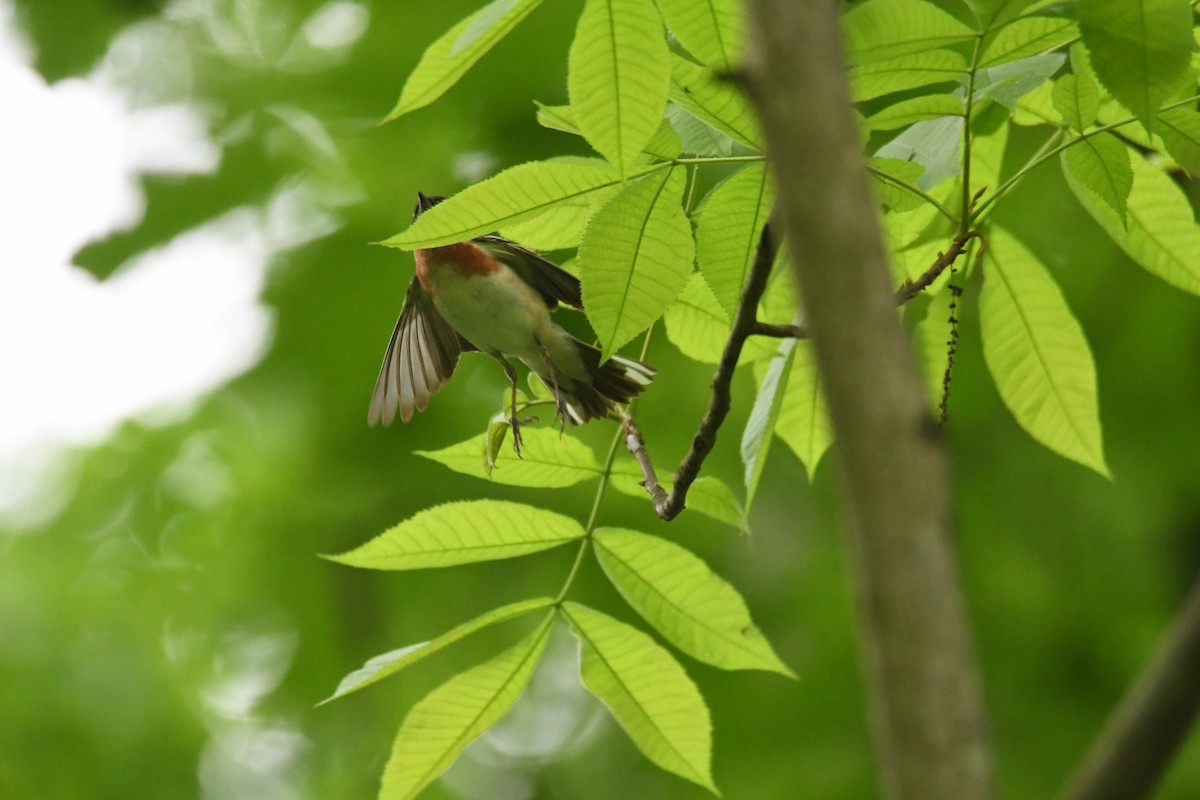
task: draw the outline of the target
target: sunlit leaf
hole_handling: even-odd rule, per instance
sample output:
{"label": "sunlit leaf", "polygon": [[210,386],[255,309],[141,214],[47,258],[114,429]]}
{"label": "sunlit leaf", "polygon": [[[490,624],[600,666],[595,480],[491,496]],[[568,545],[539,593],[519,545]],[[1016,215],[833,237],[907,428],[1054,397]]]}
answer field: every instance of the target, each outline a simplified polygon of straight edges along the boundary
{"label": "sunlit leaf", "polygon": [[[710,476],[701,476],[694,481],[689,488],[686,499],[686,510],[698,513],[741,530],[747,530],[747,521],[741,504],[728,486],[718,478]],[[651,499],[642,483],[644,477],[636,463],[631,458],[615,463],[609,483],[614,489],[630,496]],[[659,476],[659,483],[669,495],[674,483],[668,478]]]}
{"label": "sunlit leaf", "polygon": [[731,319],[738,305],[748,270],[755,258],[762,232],[773,205],[773,192],[764,162],[747,165],[710,192],[696,214],[696,253],[699,269],[711,290]]}
{"label": "sunlit leaf", "polygon": [[[544,161],[517,165],[470,187],[434,206],[424,213],[405,231],[386,240],[380,244],[408,250],[439,246],[464,241],[532,218],[563,202],[573,202],[620,184],[622,179],[611,166],[597,159],[563,157]],[[660,167],[643,167],[642,173],[650,172]]]}
{"label": "sunlit leaf", "polygon": [[1018,125],[1025,126],[1050,125],[1055,127],[1062,125],[1064,121],[1053,103],[1053,85],[1047,82],[1036,87],[1021,97],[1013,110],[1013,122]]}
{"label": "sunlit leaf", "polygon": [[1078,200],[1115,242],[1140,266],[1169,283],[1192,294],[1200,294],[1200,234],[1192,206],[1179,186],[1154,165],[1139,156],[1132,160],[1134,182],[1126,204],[1126,227],[1112,209],[1068,174],[1068,182]]}
{"label": "sunlit leaf", "polygon": [[1067,55],[1060,53],[1046,53],[1005,63],[979,71],[976,76],[974,97],[977,103],[988,98],[993,99],[1011,110],[1015,108],[1019,99],[1045,82],[1066,63]]}
{"label": "sunlit leaf", "polygon": [[1003,27],[985,47],[980,58],[980,67],[988,67],[1042,53],[1070,41],[1079,35],[1078,26],[1069,19],[1037,16],[1017,20]]}
{"label": "sunlit leaf", "polygon": [[702,560],[685,548],[661,538],[625,529],[601,528],[593,533],[597,556],[606,574],[629,603],[666,639],[685,653],[701,661],[723,669],[761,669],[795,677],[793,672],[779,659],[761,631],[754,625],[745,601],[733,586],[712,571]]}
{"label": "sunlit leaf", "polygon": [[1200,176],[1200,113],[1191,108],[1181,107],[1162,112],[1157,117],[1156,131],[1161,137],[1169,154],[1189,173],[1194,177]]}
{"label": "sunlit leaf", "polygon": [[[773,433],[788,446],[801,462],[811,480],[821,459],[832,443],[834,436],[812,348],[811,342],[802,340],[795,343],[791,366],[788,372],[786,386],[782,388],[782,398]],[[755,375],[760,384],[764,381],[770,362],[755,362]]]}
{"label": "sunlit leaf", "polygon": [[691,54],[711,68],[731,74],[738,65],[744,36],[741,10],[736,0],[657,0],[657,4],[668,27],[681,45]]}
{"label": "sunlit leaf", "polygon": [[984,283],[979,303],[981,332],[986,363],[1003,400],[1021,426],[1043,445],[1108,477],[1109,473],[1102,447],[1095,372],[1091,352],[1080,325],[1068,307],[1056,283],[1034,255],[1003,229],[994,229],[989,239]]}
{"label": "sunlit leaf", "polygon": [[963,119],[961,115],[924,121],[914,124],[876,152],[875,156],[915,162],[925,168],[917,183],[918,187],[927,191],[947,178],[957,174],[962,170],[959,155],[962,139]]}
{"label": "sunlit leaf", "polygon": [[728,156],[732,152],[733,140],[676,103],[670,102],[666,111],[667,122],[677,134],[681,142],[681,151],[701,156],[714,157]]}
{"label": "sunlit leaf", "polygon": [[581,644],[581,676],[587,689],[604,703],[641,752],[658,766],[717,793],[711,774],[711,722],[707,706],[695,685],[672,656],[642,631],[585,606],[568,601],[562,608]]}
{"label": "sunlit leaf", "polygon": [[906,127],[920,121],[949,116],[961,115],[963,111],[962,99],[952,95],[941,94],[920,96],[901,101],[886,107],[866,119],[866,126],[875,131],[890,130]]}
{"label": "sunlit leaf", "polygon": [[1192,9],[1188,0],[1080,0],[1078,10],[1082,38],[1091,56],[1092,65],[1099,79],[1115,98],[1132,111],[1148,129],[1159,106],[1177,90],[1187,74],[1192,48]]}
{"label": "sunlit leaf", "polygon": [[624,174],[631,168],[659,127],[666,104],[670,55],[661,20],[652,0],[586,0],[569,53],[568,90],[578,127],[589,143]]}
{"label": "sunlit leaf", "polygon": [[760,151],[764,150],[761,129],[747,97],[734,82],[719,78],[710,70],[692,63],[681,57],[673,55],[671,61],[670,99],[682,106],[701,120],[743,144]]}
{"label": "sunlit leaf", "polygon": [[[683,151],[679,136],[675,133],[670,123],[665,120],[660,123],[654,135],[642,151],[647,155],[667,160],[677,157]],[[569,105],[550,106],[536,102],[538,123],[544,127],[575,135],[581,135],[575,120],[575,113]],[[571,247],[578,243],[577,238]]]}
{"label": "sunlit leaf", "polygon": [[449,566],[480,561],[507,558],[545,550],[583,537],[583,527],[570,517],[518,503],[493,500],[476,500],[443,504],[422,511],[361,546],[344,554],[326,557],[331,560],[352,566],[375,569],[400,570]]}
{"label": "sunlit leaf", "polygon": [[540,4],[543,0],[494,0],[460,22],[428,47],[406,82],[398,102],[385,121],[393,120],[404,114],[427,105],[435,100],[456,83],[460,77],[535,8]]}
{"label": "sunlit leaf", "polygon": [[538,610],[548,608],[554,604],[554,598],[547,597],[516,602],[494,609],[455,627],[431,640],[412,645],[373,657],[366,662],[363,667],[347,675],[339,684],[334,694],[321,703],[323,704],[344,696],[386,678],[404,668],[433,654],[483,628]]}
{"label": "sunlit leaf", "polygon": [[1094,123],[1100,104],[1099,88],[1087,73],[1065,75],[1055,81],[1052,93],[1053,105],[1072,128],[1080,132]]}
{"label": "sunlit leaf", "polygon": [[528,683],[548,640],[554,615],[550,614],[538,627],[510,649],[448,680],[420,701],[409,713],[399,731],[383,776],[379,800],[410,800],[452,765],[464,747],[498,721],[511,707]]}
{"label": "sunlit leaf", "polygon": [[[676,301],[665,311],[664,318],[667,337],[685,356],[701,363],[712,364],[718,363],[728,338],[731,325],[730,319],[717,300],[699,272],[692,274]],[[768,358],[774,353],[774,346],[766,342],[760,337],[750,337],[744,344],[739,364],[755,358]]]}
{"label": "sunlit leaf", "polygon": [[556,429],[522,426],[523,441],[521,456],[500,456],[489,477],[485,457],[485,442],[483,437],[475,437],[438,451],[418,451],[417,454],[442,464],[455,471],[506,485],[545,488],[556,488],[573,485],[581,481],[598,477],[602,470],[591,448],[572,435],[561,433]]}
{"label": "sunlit leaf", "polygon": [[589,320],[600,339],[605,359],[659,318],[682,290],[693,268],[694,250],[691,227],[681,205],[687,173],[683,167],[674,167],[631,184],[593,216],[585,232],[578,253],[583,297]]}
{"label": "sunlit leaf", "polygon": [[873,186],[882,203],[895,212],[904,212],[914,210],[926,203],[915,188],[916,182],[925,170],[919,163],[890,158],[875,157],[868,161],[872,169]]}
{"label": "sunlit leaf", "polygon": [[846,41],[848,61],[852,64],[883,60],[960,43],[973,36],[973,31],[949,14],[924,0],[868,0],[852,7],[842,17]]}
{"label": "sunlit leaf", "polygon": [[1112,133],[1102,132],[1086,137],[1061,153],[1063,167],[1077,182],[1091,190],[1119,215],[1123,226],[1126,220],[1126,205],[1133,183],[1133,178],[1129,150]]}
{"label": "sunlit leaf", "polygon": [[849,75],[853,99],[858,103],[892,93],[910,90],[939,83],[955,82],[965,73],[967,64],[965,57],[959,53],[951,50],[934,49],[891,59],[861,64],[851,69]]}
{"label": "sunlit leaf", "polygon": [[745,507],[748,513],[752,505],[770,447],[773,441],[789,375],[792,367],[797,339],[783,339],[779,344],[759,384],[758,392],[743,434],[740,451],[744,467],[744,479],[746,491]]}

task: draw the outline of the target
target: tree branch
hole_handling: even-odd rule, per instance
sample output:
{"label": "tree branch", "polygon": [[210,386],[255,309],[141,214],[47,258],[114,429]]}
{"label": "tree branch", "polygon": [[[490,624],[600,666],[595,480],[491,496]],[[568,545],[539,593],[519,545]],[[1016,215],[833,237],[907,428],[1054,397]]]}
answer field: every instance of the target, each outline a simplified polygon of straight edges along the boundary
{"label": "tree branch", "polygon": [[895,312],[896,294],[889,285],[889,259],[878,229],[876,204],[868,185],[844,69],[836,1],[752,0],[748,2],[749,38],[744,69],[751,98],[759,113],[778,190],[780,219],[798,275],[835,434],[846,510],[847,536],[859,623],[860,652],[868,691],[872,735],[883,796],[896,800],[989,800],[993,795],[988,727],[952,545],[950,498],[945,460],[906,334]]}
{"label": "tree branch", "polygon": [[[755,320],[756,309],[763,293],[778,249],[769,233],[769,224],[764,230],[735,314],[735,319],[712,382],[712,392],[709,407],[694,436],[691,448],[678,468],[669,495],[660,484],[648,453],[643,435],[631,416],[622,417],[627,448],[634,457],[644,476],[643,484],[651,498],[656,514],[665,521],[672,521],[685,507],[686,495],[715,443],[717,433],[728,413],[732,378],[745,341],[751,334],[777,338],[810,339],[808,325],[766,323]],[[947,251],[939,253],[933,264],[914,281],[907,281],[894,293],[896,303],[901,306],[930,286],[962,253],[971,238],[985,239],[979,231],[969,231],[955,237]],[[981,243],[979,255],[984,251]]]}
{"label": "tree branch", "polygon": [[731,400],[730,386],[745,340],[757,329],[756,313],[778,251],[778,244],[772,232],[772,223],[768,222],[763,228],[758,247],[739,301],[732,326],[713,379],[709,406],[693,438],[691,447],[678,468],[669,495],[659,484],[647,452],[642,434],[632,419],[626,416],[622,422],[625,428],[627,446],[642,469],[645,479],[643,484],[651,496],[657,516],[667,521],[674,519],[685,507],[686,494],[699,473],[701,466],[715,443],[717,434],[729,411]]}
{"label": "tree branch", "polygon": [[1117,707],[1102,733],[1072,777],[1062,795],[1065,800],[1133,800],[1148,797],[1195,721],[1200,702],[1200,580],[1197,576],[1170,630],[1164,636],[1159,649]]}

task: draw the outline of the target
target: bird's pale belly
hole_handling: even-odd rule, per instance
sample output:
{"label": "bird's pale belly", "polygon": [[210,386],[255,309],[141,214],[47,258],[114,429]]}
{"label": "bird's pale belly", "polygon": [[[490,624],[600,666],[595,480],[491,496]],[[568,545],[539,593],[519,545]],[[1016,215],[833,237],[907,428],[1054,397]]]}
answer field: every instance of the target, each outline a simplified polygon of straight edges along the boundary
{"label": "bird's pale belly", "polygon": [[508,270],[464,276],[451,269],[442,268],[433,273],[434,304],[448,323],[470,342],[485,352],[496,351],[521,358],[526,361],[540,360],[537,342],[555,338],[556,328],[541,297],[515,274]]}

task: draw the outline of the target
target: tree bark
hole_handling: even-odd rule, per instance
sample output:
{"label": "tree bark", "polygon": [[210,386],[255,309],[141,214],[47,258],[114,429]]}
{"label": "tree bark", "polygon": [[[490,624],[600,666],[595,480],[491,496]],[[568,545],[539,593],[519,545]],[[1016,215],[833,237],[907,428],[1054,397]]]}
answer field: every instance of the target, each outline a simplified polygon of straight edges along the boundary
{"label": "tree bark", "polygon": [[830,408],[847,511],[847,539],[858,616],[861,660],[867,686],[877,770],[884,797],[900,800],[979,800],[994,796],[988,726],[953,549],[946,464],[929,400],[924,396],[913,354],[897,313],[894,290],[851,110],[835,0],[748,0],[750,41],[742,76],[760,115],[777,184],[784,233],[797,270],[816,356]]}

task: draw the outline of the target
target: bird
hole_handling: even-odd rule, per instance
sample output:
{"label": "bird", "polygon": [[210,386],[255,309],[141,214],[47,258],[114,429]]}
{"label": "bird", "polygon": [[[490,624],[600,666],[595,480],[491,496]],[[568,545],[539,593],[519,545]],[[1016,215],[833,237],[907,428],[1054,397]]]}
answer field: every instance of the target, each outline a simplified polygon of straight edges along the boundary
{"label": "bird", "polygon": [[[517,373],[509,357],[518,358],[544,382],[554,398],[560,430],[602,417],[642,393],[657,371],[641,361],[614,355],[602,363],[600,349],[573,336],[550,317],[560,304],[583,310],[580,280],[531,249],[491,233],[457,244],[414,250],[415,273],[408,286],[401,311],[388,344],[369,407],[368,424],[390,425],[398,414],[407,423],[452,376],[462,352],[478,351],[499,360],[512,387],[510,418],[515,452],[520,456],[522,421],[517,418]],[[413,220],[445,198],[419,192]]]}

